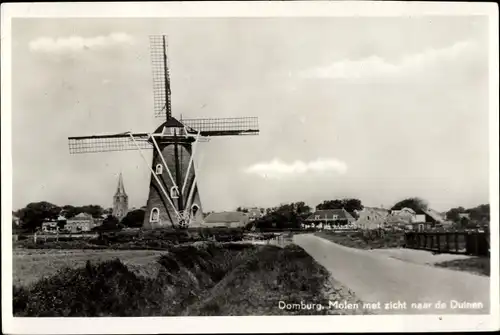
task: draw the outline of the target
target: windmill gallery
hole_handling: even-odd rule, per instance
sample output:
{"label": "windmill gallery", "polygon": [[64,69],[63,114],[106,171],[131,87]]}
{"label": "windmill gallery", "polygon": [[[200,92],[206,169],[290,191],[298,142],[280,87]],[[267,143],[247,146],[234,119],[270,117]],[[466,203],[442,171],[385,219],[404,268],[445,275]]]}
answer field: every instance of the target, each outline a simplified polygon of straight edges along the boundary
{"label": "windmill gallery", "polygon": [[[189,226],[194,227],[203,225],[203,215],[199,192],[196,181],[195,160],[198,143],[202,141],[208,141],[210,137],[221,136],[255,135],[259,133],[257,117],[176,119],[172,114],[171,101],[171,89],[167,55],[166,36],[150,36],[150,42],[153,73],[154,116],[165,120],[154,132],[136,133],[128,132],[117,134],[68,137],[70,154],[93,153],[128,150],[137,150],[143,159],[151,174],[146,210],[142,228],[149,229],[165,227],[185,228]],[[152,161],[147,161],[142,150],[153,150],[153,156]]]}

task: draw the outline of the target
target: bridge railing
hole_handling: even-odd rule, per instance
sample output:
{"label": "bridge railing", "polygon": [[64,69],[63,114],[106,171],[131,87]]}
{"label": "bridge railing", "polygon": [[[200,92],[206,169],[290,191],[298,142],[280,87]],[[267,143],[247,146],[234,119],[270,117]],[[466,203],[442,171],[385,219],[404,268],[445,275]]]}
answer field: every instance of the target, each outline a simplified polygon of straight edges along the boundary
{"label": "bridge railing", "polygon": [[489,234],[488,232],[477,232],[463,231],[459,232],[406,232],[405,235],[404,247],[407,248],[433,251],[443,253],[450,253],[471,255],[480,256],[489,256],[490,251]]}

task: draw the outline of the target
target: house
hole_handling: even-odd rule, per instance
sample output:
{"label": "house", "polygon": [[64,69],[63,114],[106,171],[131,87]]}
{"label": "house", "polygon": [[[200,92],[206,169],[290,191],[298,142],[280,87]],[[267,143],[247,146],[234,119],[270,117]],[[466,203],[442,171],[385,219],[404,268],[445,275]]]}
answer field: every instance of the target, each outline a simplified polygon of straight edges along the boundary
{"label": "house", "polygon": [[91,214],[83,213],[79,213],[79,214],[72,218],[67,220],[65,225],[64,228],[72,233],[82,232],[89,231],[93,228],[95,227],[94,219]]}
{"label": "house", "polygon": [[47,220],[42,223],[42,232],[49,233],[54,233],[58,231],[58,221],[54,220]]}
{"label": "house", "polygon": [[338,209],[317,210],[312,214],[305,220],[305,226],[313,225],[315,226],[319,226],[319,228],[326,228],[328,229],[335,225],[341,226],[351,224],[355,222],[355,218],[348,212],[344,208]]}
{"label": "house", "polygon": [[363,210],[356,211],[358,218],[355,222],[356,227],[362,229],[376,229],[385,227],[387,218],[389,214],[388,210],[382,208],[368,207],[364,207]]}
{"label": "house", "polygon": [[424,210],[423,213],[425,216],[425,222],[428,223],[438,224],[443,222],[446,220],[445,219],[442,215],[442,214],[432,209],[426,209],[428,210]]}
{"label": "house", "polygon": [[[417,213],[413,209],[405,207],[399,210],[391,210],[390,214],[387,217],[386,222],[388,226],[399,227],[407,227],[407,228],[411,227],[414,220],[418,220],[417,217]],[[421,216],[420,219],[421,221]]]}
{"label": "house", "polygon": [[252,221],[262,217],[264,215],[259,208],[249,208],[247,213],[250,221]]}
{"label": "house", "polygon": [[206,227],[215,228],[215,227],[238,228],[244,227],[249,221],[249,215],[246,213],[235,211],[237,212],[218,212],[210,213],[204,220],[204,224],[201,226]]}
{"label": "house", "polygon": [[21,223],[21,222],[20,218],[13,214],[12,215],[12,222],[14,226],[19,227]]}

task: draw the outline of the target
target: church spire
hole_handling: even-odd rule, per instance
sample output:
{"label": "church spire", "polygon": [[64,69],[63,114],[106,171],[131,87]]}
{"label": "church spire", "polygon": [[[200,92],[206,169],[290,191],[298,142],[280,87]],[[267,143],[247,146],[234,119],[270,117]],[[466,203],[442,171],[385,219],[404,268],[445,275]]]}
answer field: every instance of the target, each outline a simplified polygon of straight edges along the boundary
{"label": "church spire", "polygon": [[118,184],[117,188],[116,195],[126,195],[126,193],[124,189],[124,187],[122,174],[120,171]]}
{"label": "church spire", "polygon": [[124,217],[125,217],[128,212],[128,197],[126,193],[125,192],[123,181],[122,173],[120,172],[117,189],[115,194],[113,198],[113,211],[112,215],[119,219],[120,220]]}

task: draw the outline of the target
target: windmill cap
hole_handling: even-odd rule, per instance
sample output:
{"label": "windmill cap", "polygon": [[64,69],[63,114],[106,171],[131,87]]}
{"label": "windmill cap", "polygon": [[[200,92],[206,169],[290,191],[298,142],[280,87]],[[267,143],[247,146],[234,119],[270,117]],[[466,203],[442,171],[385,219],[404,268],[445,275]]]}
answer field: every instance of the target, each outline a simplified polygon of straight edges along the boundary
{"label": "windmill cap", "polygon": [[164,127],[173,128],[184,128],[184,125],[176,119],[172,117],[165,122],[156,129],[155,133],[160,133],[162,132]]}

